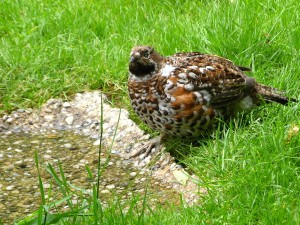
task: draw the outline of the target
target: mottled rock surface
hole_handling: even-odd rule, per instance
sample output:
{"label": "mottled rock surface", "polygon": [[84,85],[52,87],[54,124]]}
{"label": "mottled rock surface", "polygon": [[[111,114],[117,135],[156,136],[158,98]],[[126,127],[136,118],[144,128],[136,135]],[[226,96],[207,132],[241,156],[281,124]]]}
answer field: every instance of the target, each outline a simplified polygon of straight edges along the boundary
{"label": "mottled rock surface", "polygon": [[[133,121],[128,118],[129,113],[124,109],[113,108],[107,102],[106,96],[102,95],[104,105],[101,107],[101,95],[100,91],[77,93],[70,103],[59,99],[50,99],[39,109],[21,109],[14,111],[7,115],[3,115],[0,119],[0,187],[0,207],[1,217],[18,211],[17,203],[22,210],[21,215],[32,212],[32,206],[38,203],[34,196],[25,203],[18,202],[21,191],[27,190],[30,195],[39,196],[37,174],[34,170],[34,151],[37,150],[42,161],[54,163],[59,161],[68,162],[64,168],[73,180],[80,182],[81,173],[86,175],[85,165],[97,164],[97,150],[100,143],[101,115],[101,108],[103,112],[103,130],[102,143],[105,149],[110,148],[114,138],[111,154],[118,156],[108,166],[117,168],[124,163],[132,166],[127,168],[128,176],[124,174],[128,180],[139,179],[137,183],[147,184],[147,177],[139,176],[140,172],[150,174],[154,186],[170,189],[183,196],[188,205],[198,201],[197,192],[206,192],[193,182],[189,175],[184,178],[183,169],[171,160],[163,168],[159,168],[149,173],[149,169],[137,166],[137,159],[128,157],[131,151],[139,146],[149,138]],[[116,182],[107,182],[102,186],[101,194],[108,195],[117,188],[126,188],[124,179],[120,184]],[[66,138],[70,133],[80,136],[80,141],[73,141]],[[31,138],[29,144],[23,141],[26,135],[37,138]],[[54,150],[55,143],[60,145]],[[15,217],[10,217],[9,224]],[[15,142],[7,141],[5,141],[15,139]],[[19,183],[21,177],[24,182]],[[56,141],[51,143],[50,139]],[[49,182],[46,187],[50,187]],[[73,170],[77,171],[74,175]],[[195,179],[197,177],[190,175]]]}

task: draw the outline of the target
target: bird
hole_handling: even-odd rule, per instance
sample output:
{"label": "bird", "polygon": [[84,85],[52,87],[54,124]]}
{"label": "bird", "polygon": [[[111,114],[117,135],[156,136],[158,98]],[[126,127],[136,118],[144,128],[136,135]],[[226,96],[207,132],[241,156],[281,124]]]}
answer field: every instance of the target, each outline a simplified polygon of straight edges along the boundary
{"label": "bird", "polygon": [[156,51],[153,46],[134,46],[130,53],[128,85],[128,91],[132,108],[142,121],[155,130],[160,132],[160,136],[156,137],[140,148],[132,152],[131,157],[142,156],[144,158],[151,154],[156,147],[159,152],[164,142],[171,138],[175,138],[187,140],[196,140],[213,132],[217,127],[220,120],[225,121],[235,117],[241,112],[249,112],[254,108],[264,103],[275,102],[283,105],[287,105],[291,102],[296,102],[296,99],[287,97],[283,92],[273,87],[262,84],[246,74],[246,72],[251,72],[250,68],[236,65],[231,61],[227,59],[216,55],[206,54],[199,52],[182,52],[176,53],[170,56],[163,56]]}

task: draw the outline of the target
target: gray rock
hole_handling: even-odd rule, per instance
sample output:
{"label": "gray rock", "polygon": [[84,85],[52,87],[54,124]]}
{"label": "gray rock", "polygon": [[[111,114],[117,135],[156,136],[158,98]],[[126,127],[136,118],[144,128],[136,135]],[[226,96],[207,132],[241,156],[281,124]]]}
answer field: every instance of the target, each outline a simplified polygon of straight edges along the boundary
{"label": "gray rock", "polygon": [[110,191],[105,189],[106,190],[101,190],[100,193],[103,194],[110,194]]}
{"label": "gray rock", "polygon": [[53,111],[49,108],[46,108],[44,111],[47,113],[51,113]]}
{"label": "gray rock", "polygon": [[71,116],[66,117],[65,121],[68,125],[72,125],[74,121],[74,116],[70,115]]}
{"label": "gray rock", "polygon": [[3,124],[0,124],[0,129],[3,130],[7,130],[9,128]]}
{"label": "gray rock", "polygon": [[6,119],[6,122],[10,124],[14,122],[14,118],[12,117],[10,117]]}
{"label": "gray rock", "polygon": [[33,110],[32,108],[28,108],[26,110],[25,108],[25,112],[28,114],[31,114]]}
{"label": "gray rock", "polygon": [[66,143],[65,145],[64,143],[64,148],[71,149],[73,147],[72,144],[68,143]]}
{"label": "gray rock", "polygon": [[113,189],[115,189],[115,185],[111,184],[109,185],[107,185],[106,188],[110,190]]}
{"label": "gray rock", "polygon": [[131,177],[135,177],[137,174],[137,172],[131,172],[130,175]]}
{"label": "gray rock", "polygon": [[45,189],[48,189],[52,186],[50,184],[46,183],[44,183],[43,186]]}
{"label": "gray rock", "polygon": [[45,159],[51,159],[53,157],[51,155],[47,155],[47,154],[42,157]]}
{"label": "gray rock", "polygon": [[100,144],[100,139],[96,140],[93,144],[95,146],[101,145]]}
{"label": "gray rock", "polygon": [[10,191],[14,189],[14,186],[12,185],[10,185],[5,188],[7,189],[5,190]]}
{"label": "gray rock", "polygon": [[65,108],[70,108],[71,106],[72,105],[68,102],[64,102],[62,106]]}
{"label": "gray rock", "polygon": [[53,120],[54,116],[52,115],[46,115],[44,116],[45,120],[49,122]]}
{"label": "gray rock", "polygon": [[8,115],[5,114],[2,118],[3,121],[6,121],[8,119]]}

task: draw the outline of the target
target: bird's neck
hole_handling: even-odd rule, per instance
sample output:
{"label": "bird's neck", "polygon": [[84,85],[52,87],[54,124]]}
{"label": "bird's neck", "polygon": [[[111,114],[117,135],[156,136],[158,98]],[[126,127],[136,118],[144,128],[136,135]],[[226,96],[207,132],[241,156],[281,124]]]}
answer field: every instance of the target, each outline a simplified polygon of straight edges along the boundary
{"label": "bird's neck", "polygon": [[143,76],[149,74],[150,74],[155,71],[156,67],[155,69],[155,64],[141,64],[137,62],[131,62],[129,65],[129,71],[133,74],[137,76]]}

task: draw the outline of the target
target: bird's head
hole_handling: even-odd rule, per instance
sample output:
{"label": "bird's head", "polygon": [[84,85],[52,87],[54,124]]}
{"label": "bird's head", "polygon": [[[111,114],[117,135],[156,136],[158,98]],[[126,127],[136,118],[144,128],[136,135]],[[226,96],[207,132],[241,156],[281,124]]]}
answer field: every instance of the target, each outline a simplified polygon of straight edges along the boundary
{"label": "bird's head", "polygon": [[132,49],[130,55],[129,71],[133,74],[137,76],[141,76],[145,75],[150,74],[156,70],[158,69],[158,64],[161,62],[163,58],[156,51],[155,52],[153,47],[147,46],[137,46]]}

